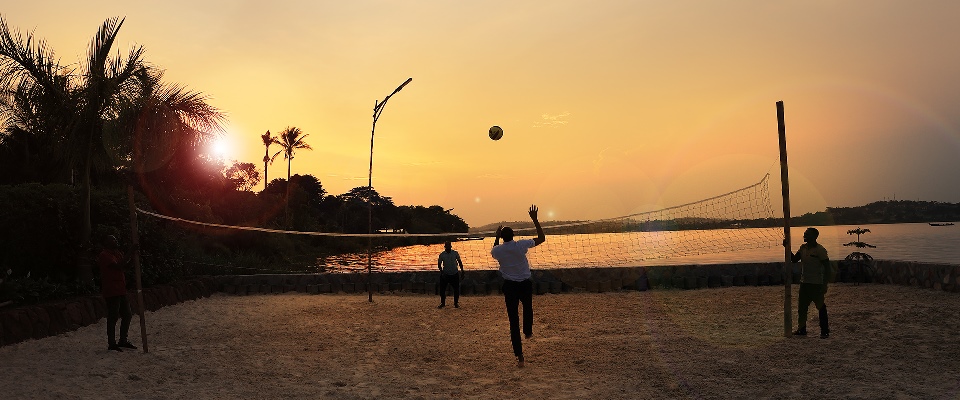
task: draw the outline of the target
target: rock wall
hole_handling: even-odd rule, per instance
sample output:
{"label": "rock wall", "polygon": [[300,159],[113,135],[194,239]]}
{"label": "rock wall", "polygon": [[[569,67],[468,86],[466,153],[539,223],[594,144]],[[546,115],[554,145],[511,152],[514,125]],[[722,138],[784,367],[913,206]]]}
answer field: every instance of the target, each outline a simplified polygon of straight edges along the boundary
{"label": "rock wall", "polygon": [[[29,339],[38,339],[75,330],[81,327],[97,323],[102,318],[106,317],[106,307],[104,299],[99,295],[91,295],[34,305],[23,306],[0,310],[0,346],[16,343]],[[150,311],[155,311],[165,306],[209,296],[217,290],[215,280],[209,276],[195,279],[143,289],[144,307]],[[131,291],[127,294],[132,311],[137,315],[139,308],[135,291]]]}
{"label": "rock wall", "polygon": [[878,283],[914,286],[924,288],[954,292],[960,291],[960,264],[935,264],[905,261],[885,260],[877,260],[874,266],[874,281]]}
{"label": "rock wall", "polygon": [[[620,267],[543,269],[533,270],[534,289],[537,294],[571,292],[603,292],[615,290],[647,290],[651,288],[670,288],[689,289],[717,287],[770,285],[783,283],[782,263],[750,263],[744,264],[637,267]],[[316,293],[358,293],[367,291],[367,275],[363,273],[344,274],[272,275],[219,276],[215,278],[219,289],[224,293],[241,295],[258,294],[272,294],[288,292]],[[372,277],[372,290],[377,293],[400,292],[435,294],[440,272],[411,271],[400,272],[374,273]],[[494,270],[465,271],[461,287],[463,295],[498,293],[503,282],[498,271]],[[799,281],[799,267],[793,266],[795,280]]]}

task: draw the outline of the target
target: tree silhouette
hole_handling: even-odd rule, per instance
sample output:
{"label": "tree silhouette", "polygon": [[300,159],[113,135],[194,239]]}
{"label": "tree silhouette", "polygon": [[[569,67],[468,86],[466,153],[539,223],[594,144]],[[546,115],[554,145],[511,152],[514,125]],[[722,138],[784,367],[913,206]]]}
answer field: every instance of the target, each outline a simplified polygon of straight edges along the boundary
{"label": "tree silhouette", "polygon": [[246,163],[234,162],[225,172],[226,177],[233,183],[236,189],[244,191],[249,191],[260,182],[260,174],[253,163]]}
{"label": "tree silhouette", "polygon": [[367,233],[368,221],[362,211],[368,210],[371,214],[372,224],[375,231],[380,229],[393,228],[396,211],[396,207],[391,197],[383,196],[374,189],[368,186],[360,186],[336,197],[340,200],[340,207],[338,211],[338,221],[345,233]]}
{"label": "tree silhouette", "polygon": [[145,68],[142,60],[143,48],[138,46],[132,49],[125,60],[110,58],[110,52],[123,21],[111,17],[104,22],[92,40],[81,72],[77,74],[70,68],[61,66],[52,50],[47,47],[44,41],[35,41],[31,32],[25,37],[9,28],[4,20],[0,19],[0,54],[3,58],[0,68],[0,80],[6,90],[15,90],[26,103],[36,104],[38,109],[60,114],[55,116],[41,112],[41,116],[54,117],[43,125],[57,129],[57,134],[62,134],[68,145],[63,147],[65,156],[71,166],[80,166],[83,191],[82,202],[81,242],[89,243],[91,233],[90,202],[91,171],[98,156],[104,153],[102,137],[105,119],[116,114],[118,101],[127,96],[135,96],[138,88],[136,72]]}
{"label": "tree silhouette", "polygon": [[265,134],[261,135],[262,142],[265,147],[265,154],[263,158],[264,166],[264,175],[263,180],[265,184],[265,188],[269,182],[268,177],[268,164],[273,161],[269,154],[269,149],[272,144],[276,144],[278,143],[277,139],[272,136],[268,129]]}
{"label": "tree silhouette", "polygon": [[302,133],[301,129],[294,127],[288,127],[279,134],[278,144],[283,148],[273,155],[272,159],[276,158],[279,154],[283,153],[288,163],[287,186],[285,202],[286,225],[290,227],[289,202],[289,185],[292,161],[297,149],[313,150],[311,146],[303,141],[307,135]]}

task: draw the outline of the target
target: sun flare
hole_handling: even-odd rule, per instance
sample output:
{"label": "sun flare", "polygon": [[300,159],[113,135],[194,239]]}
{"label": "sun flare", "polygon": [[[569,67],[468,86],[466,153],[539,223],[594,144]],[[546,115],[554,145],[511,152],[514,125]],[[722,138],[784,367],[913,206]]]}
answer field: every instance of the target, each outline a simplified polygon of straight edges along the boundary
{"label": "sun flare", "polygon": [[211,143],[211,150],[214,156],[224,159],[229,158],[232,146],[230,144],[229,140],[225,138],[220,138]]}

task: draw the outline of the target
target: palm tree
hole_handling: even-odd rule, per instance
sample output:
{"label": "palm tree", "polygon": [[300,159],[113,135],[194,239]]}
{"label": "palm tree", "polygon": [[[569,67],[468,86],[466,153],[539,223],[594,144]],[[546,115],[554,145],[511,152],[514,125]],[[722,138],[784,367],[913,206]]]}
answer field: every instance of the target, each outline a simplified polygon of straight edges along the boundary
{"label": "palm tree", "polygon": [[[134,46],[124,59],[109,56],[124,19],[107,18],[91,41],[86,58],[79,73],[62,66],[44,42],[35,40],[32,33],[24,35],[11,29],[0,16],[0,115],[7,126],[18,126],[35,134],[54,138],[67,166],[80,169],[82,192],[81,248],[88,253],[92,229],[90,197],[93,171],[117,170],[126,160],[135,159],[135,151],[124,154],[121,149],[134,150],[129,139],[144,127],[175,116],[177,131],[190,137],[189,142],[203,141],[211,130],[218,130],[223,117],[218,110],[206,104],[203,96],[176,86],[168,87],[159,84],[162,73],[147,66],[142,58],[143,46]],[[86,282],[91,279],[89,254],[81,255],[78,267],[79,280]],[[152,134],[164,136],[172,131],[160,130]]]}
{"label": "palm tree", "polygon": [[269,148],[272,144],[276,144],[278,143],[277,139],[272,136],[269,130],[264,134],[260,136],[265,147],[265,155],[263,159],[264,165],[264,180],[265,185],[264,190],[269,182],[268,177],[268,165],[272,160],[269,155]]}
{"label": "palm tree", "polygon": [[103,161],[109,160],[104,148],[103,133],[106,119],[116,117],[120,111],[117,107],[124,98],[139,97],[141,83],[138,78],[148,74],[143,73],[146,68],[142,60],[143,48],[138,46],[131,50],[125,60],[111,58],[110,53],[118,33],[124,21],[116,18],[110,18],[105,21],[91,42],[83,74],[83,79],[78,83],[82,107],[78,110],[79,119],[76,132],[70,136],[78,152],[83,194],[81,240],[85,243],[90,243],[91,227],[90,213],[91,171],[95,164],[99,168],[105,168]]}
{"label": "palm tree", "polygon": [[[60,133],[65,135],[64,155],[71,166],[79,167],[81,172],[82,195],[81,246],[85,248],[89,247],[92,228],[90,203],[91,181],[91,169],[104,166],[98,162],[107,159],[102,138],[105,120],[116,116],[118,112],[116,106],[124,97],[136,96],[138,91],[137,73],[147,68],[142,61],[143,48],[139,46],[132,48],[124,60],[109,57],[123,20],[111,17],[103,23],[90,44],[81,74],[76,74],[71,70],[60,66],[53,53],[43,41],[35,42],[32,33],[28,33],[25,38],[18,32],[13,32],[0,18],[0,83],[6,91],[13,88],[20,93],[27,93],[34,99],[42,99],[59,110],[58,127],[63,129]],[[85,281],[91,278],[88,257],[81,257],[80,278]]]}
{"label": "palm tree", "polygon": [[297,149],[301,149],[312,150],[312,147],[303,141],[307,135],[302,133],[300,129],[295,127],[288,127],[279,134],[279,139],[277,142],[283,149],[274,154],[271,160],[277,157],[280,153],[284,153],[284,157],[288,162],[288,171],[286,185],[286,199],[285,203],[286,225],[290,227],[289,203],[290,183],[291,165],[294,154]]}

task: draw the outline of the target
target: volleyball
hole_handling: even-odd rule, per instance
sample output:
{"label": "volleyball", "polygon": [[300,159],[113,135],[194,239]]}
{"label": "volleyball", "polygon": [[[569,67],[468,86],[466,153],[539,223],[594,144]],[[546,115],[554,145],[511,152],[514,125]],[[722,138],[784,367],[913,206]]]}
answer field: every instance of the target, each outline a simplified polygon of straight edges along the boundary
{"label": "volleyball", "polygon": [[492,126],[489,130],[489,137],[493,140],[499,140],[503,135],[503,130],[498,126]]}

